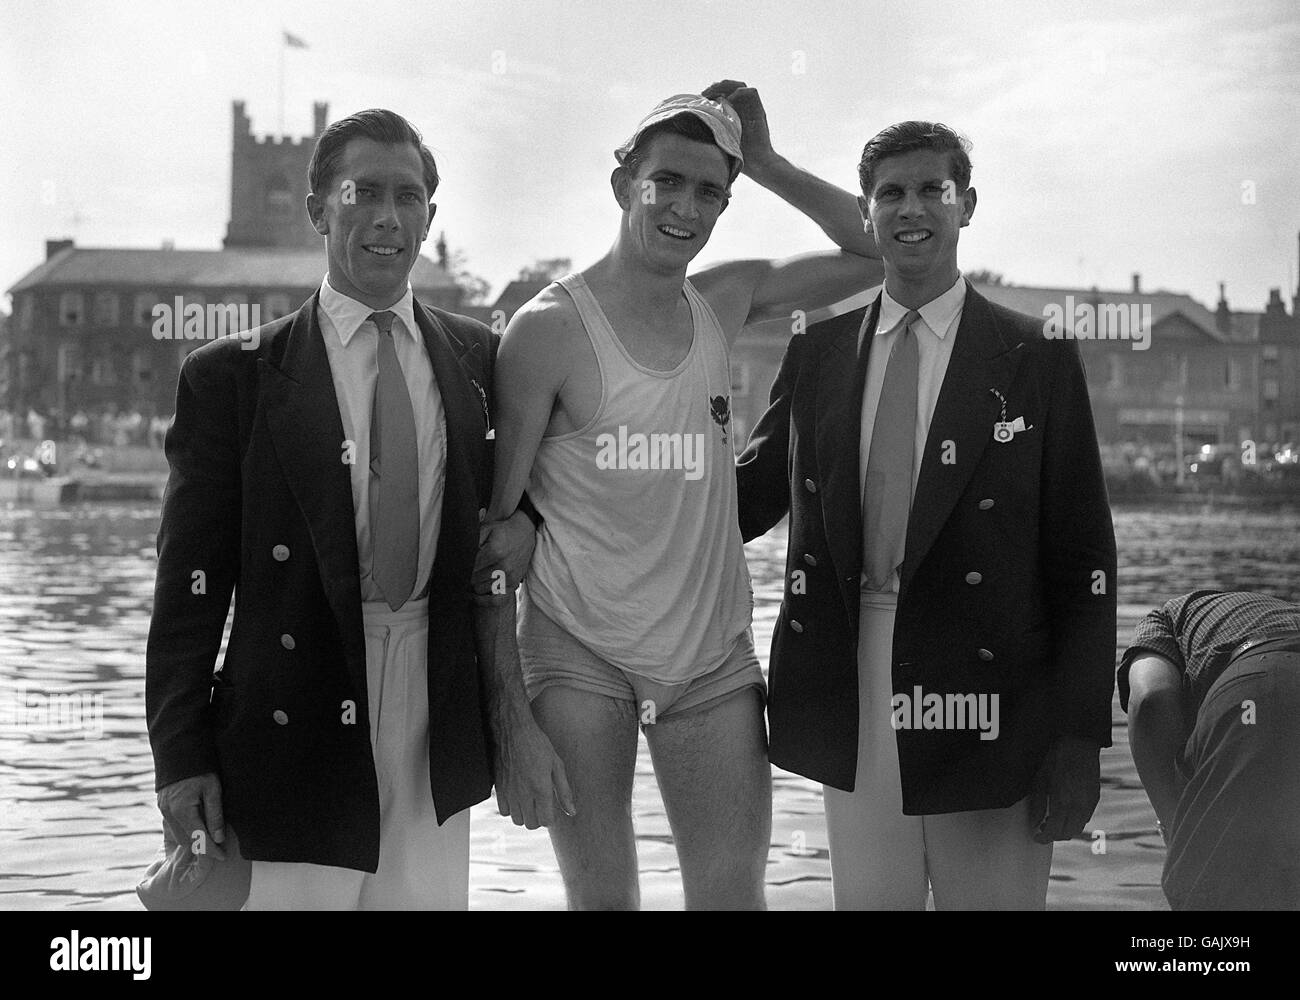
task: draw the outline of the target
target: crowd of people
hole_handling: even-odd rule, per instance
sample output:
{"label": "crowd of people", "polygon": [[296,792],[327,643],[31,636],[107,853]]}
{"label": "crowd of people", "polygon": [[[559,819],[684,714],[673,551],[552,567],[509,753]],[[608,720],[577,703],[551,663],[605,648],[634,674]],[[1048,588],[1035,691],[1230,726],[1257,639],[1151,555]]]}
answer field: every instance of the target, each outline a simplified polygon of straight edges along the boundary
{"label": "crowd of people", "polygon": [[0,440],[9,441],[28,439],[34,441],[53,440],[57,442],[115,447],[140,446],[162,449],[170,417],[159,414],[147,416],[137,409],[121,410],[111,402],[105,406],[75,410],[69,415],[55,407],[46,413],[32,406],[25,413],[0,410]]}

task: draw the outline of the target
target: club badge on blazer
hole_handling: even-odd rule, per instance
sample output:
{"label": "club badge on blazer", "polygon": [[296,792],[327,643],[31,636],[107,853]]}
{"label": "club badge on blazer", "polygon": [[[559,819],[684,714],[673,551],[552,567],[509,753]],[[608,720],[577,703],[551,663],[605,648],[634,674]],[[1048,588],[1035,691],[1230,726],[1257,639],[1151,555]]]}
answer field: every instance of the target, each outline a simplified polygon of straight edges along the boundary
{"label": "club badge on blazer", "polygon": [[1004,395],[995,388],[990,388],[990,392],[994,394],[999,399],[1001,406],[1000,420],[993,424],[993,439],[1000,443],[1006,443],[1012,441],[1016,433],[1032,429],[1033,425],[1026,425],[1022,416],[1015,418],[1013,422],[1007,420],[1007,401]]}

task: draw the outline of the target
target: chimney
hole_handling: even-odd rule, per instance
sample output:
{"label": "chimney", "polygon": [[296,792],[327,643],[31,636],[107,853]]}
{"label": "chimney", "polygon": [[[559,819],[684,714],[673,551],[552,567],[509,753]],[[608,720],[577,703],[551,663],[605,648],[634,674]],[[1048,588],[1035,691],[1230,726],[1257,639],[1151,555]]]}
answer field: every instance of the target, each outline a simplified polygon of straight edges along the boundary
{"label": "chimney", "polygon": [[46,240],[46,260],[50,259],[63,250],[73,248],[75,244],[73,239],[50,240]]}
{"label": "chimney", "polygon": [[1215,323],[1217,331],[1226,335],[1231,332],[1231,313],[1226,299],[1225,282],[1219,282],[1220,295],[1215,314]]}
{"label": "chimney", "polygon": [[324,102],[313,102],[314,124],[314,133],[315,137],[319,137],[326,128],[328,115],[328,103]]}
{"label": "chimney", "polygon": [[1291,344],[1295,343],[1294,322],[1287,314],[1285,303],[1282,298],[1280,288],[1270,288],[1269,297],[1264,313],[1259,320],[1259,339],[1262,344]]}
{"label": "chimney", "polygon": [[167,251],[175,250],[175,243],[173,238],[165,238],[162,242],[162,250]]}
{"label": "chimney", "polygon": [[448,248],[445,237],[445,231],[442,231],[436,244],[439,267],[445,272],[449,272]]}
{"label": "chimney", "polygon": [[1134,272],[1132,275],[1132,293],[1136,295],[1141,293],[1140,281],[1141,277],[1140,273]]}

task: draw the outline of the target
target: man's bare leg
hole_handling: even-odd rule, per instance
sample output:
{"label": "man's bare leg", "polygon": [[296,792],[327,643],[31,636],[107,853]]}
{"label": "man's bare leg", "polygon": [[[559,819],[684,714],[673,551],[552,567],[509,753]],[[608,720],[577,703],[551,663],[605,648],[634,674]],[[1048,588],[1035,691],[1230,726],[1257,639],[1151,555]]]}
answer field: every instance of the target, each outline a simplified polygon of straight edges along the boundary
{"label": "man's bare leg", "polygon": [[645,729],[681,866],[687,909],[765,910],[764,880],[771,835],[772,791],[761,697],[751,686],[713,703],[665,717]]}
{"label": "man's bare leg", "polygon": [[636,910],[640,905],[637,858],[631,815],[631,798],[637,748],[637,717],[633,703],[561,685],[551,685],[532,702],[534,716],[563,763],[578,814],[571,818],[558,810],[549,831],[565,885],[570,910]]}

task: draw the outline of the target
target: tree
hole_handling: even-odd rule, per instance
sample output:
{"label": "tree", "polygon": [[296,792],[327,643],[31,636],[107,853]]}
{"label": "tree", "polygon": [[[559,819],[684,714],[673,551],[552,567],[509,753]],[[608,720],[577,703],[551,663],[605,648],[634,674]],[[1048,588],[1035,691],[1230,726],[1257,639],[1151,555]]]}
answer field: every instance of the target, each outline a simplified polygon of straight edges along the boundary
{"label": "tree", "polygon": [[548,259],[536,259],[532,265],[521,269],[516,280],[523,282],[544,282],[548,283],[566,274],[572,270],[572,262],[570,258],[552,258]]}
{"label": "tree", "polygon": [[463,291],[463,304],[470,305],[480,304],[486,301],[491,284],[485,279],[469,270],[464,250],[454,250],[448,256],[447,271]]}
{"label": "tree", "polygon": [[1001,286],[1005,284],[1004,276],[1000,273],[987,269],[980,269],[966,272],[965,276],[971,283]]}

